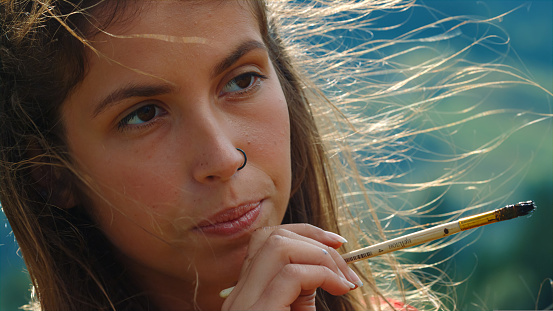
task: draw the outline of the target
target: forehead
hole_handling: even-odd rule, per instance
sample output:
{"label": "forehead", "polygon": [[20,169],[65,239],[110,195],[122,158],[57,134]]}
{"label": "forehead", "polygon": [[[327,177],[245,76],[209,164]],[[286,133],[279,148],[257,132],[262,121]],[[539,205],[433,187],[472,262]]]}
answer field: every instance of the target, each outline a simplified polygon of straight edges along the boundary
{"label": "forehead", "polygon": [[[119,3],[109,3],[93,12],[98,21],[100,31],[93,37],[102,37],[102,34],[123,34],[136,33],[142,30],[149,31],[154,31],[161,34],[174,36],[201,35],[206,38],[212,35],[202,26],[211,25],[222,25],[227,22],[228,28],[240,22],[253,22],[257,24],[257,14],[254,12],[258,9],[255,1],[231,0],[158,0],[154,1],[142,1]],[[107,28],[102,26],[106,24]]]}
{"label": "forehead", "polygon": [[212,65],[210,61],[215,62],[241,43],[253,40],[262,42],[258,21],[249,1],[157,1],[139,2],[140,7],[129,5],[102,31],[93,36],[89,41],[95,51],[87,50],[87,72],[84,79],[76,89],[81,93],[86,93],[90,101],[98,100],[100,91],[124,81],[155,79],[160,78],[166,81],[182,80],[197,78],[202,69]]}

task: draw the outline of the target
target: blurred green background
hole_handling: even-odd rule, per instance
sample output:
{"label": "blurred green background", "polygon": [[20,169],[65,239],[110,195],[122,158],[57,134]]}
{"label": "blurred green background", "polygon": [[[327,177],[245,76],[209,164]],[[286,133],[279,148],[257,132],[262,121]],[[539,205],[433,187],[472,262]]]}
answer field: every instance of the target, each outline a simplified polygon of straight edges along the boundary
{"label": "blurred green background", "polygon": [[[486,187],[481,187],[477,195],[482,195],[482,201],[491,200],[502,197],[495,208],[521,201],[534,200],[539,207],[533,216],[483,227],[467,238],[443,250],[434,260],[455,255],[444,268],[455,281],[466,280],[456,289],[458,310],[536,310],[553,309],[553,137],[551,117],[544,121],[521,129],[509,137],[496,149],[485,157],[471,173],[476,178],[499,177],[489,184],[490,197],[486,197]],[[426,5],[452,15],[460,14],[486,16],[496,16],[517,8],[497,23],[509,35],[511,48],[504,63],[521,69],[521,73],[538,83],[551,93],[553,86],[553,1],[425,1]],[[509,90],[500,90],[487,94],[485,100],[488,109],[511,108],[551,114],[552,110],[551,98],[536,88],[515,87]],[[470,147],[479,138],[507,128],[521,121],[516,118],[525,116],[500,115],[482,122],[476,122],[456,133],[455,144]],[[463,208],[463,198],[469,190],[447,192],[438,212]],[[430,169],[433,164],[428,164],[425,169]],[[506,172],[504,176],[498,177],[502,172]],[[465,246],[476,239],[473,244]]]}
{"label": "blurred green background", "polygon": [[[490,186],[490,195],[482,187],[476,195],[482,195],[482,201],[493,200],[499,195],[498,206],[534,199],[539,208],[533,216],[506,223],[500,223],[477,230],[462,241],[444,249],[434,256],[433,261],[456,254],[443,268],[454,281],[463,281],[456,289],[458,310],[541,310],[553,307],[553,245],[553,139],[551,118],[523,128],[511,135],[497,148],[485,157],[471,173],[475,179],[499,176]],[[498,23],[510,36],[510,48],[505,63],[521,69],[522,73],[541,85],[551,93],[553,88],[553,1],[425,1],[420,3],[450,15],[466,15],[495,16],[517,8]],[[8,223],[1,212],[0,222],[0,310],[11,311],[26,303],[30,295],[28,278]],[[541,113],[551,114],[552,107],[551,98],[538,89],[522,87],[507,91],[497,91],[486,95],[487,109],[511,107]],[[499,115],[482,122],[470,124],[470,128],[455,134],[455,144],[468,147],[476,145],[475,141],[488,133],[493,133],[509,127],[515,122],[512,115]],[[451,189],[443,199],[436,214],[460,208],[469,203],[465,197],[467,192]],[[437,175],[444,167],[428,163],[422,168],[414,168],[414,172],[423,170],[430,176],[435,169]],[[431,149],[435,143],[428,139],[417,142],[420,146]],[[412,260],[423,260],[426,255],[411,255]]]}
{"label": "blurred green background", "polygon": [[[453,257],[440,266],[454,282],[462,282],[456,289],[457,310],[536,310],[553,309],[553,137],[551,117],[552,109],[551,96],[538,88],[517,86],[512,88],[470,91],[471,95],[452,97],[439,104],[435,115],[429,114],[428,120],[441,124],[448,122],[448,109],[458,111],[475,103],[480,103],[471,113],[500,109],[513,109],[549,115],[545,120],[522,128],[511,134],[496,148],[473,163],[467,175],[460,177],[462,181],[491,179],[485,184],[456,185],[433,190],[419,197],[411,194],[412,208],[444,193],[434,214],[447,213],[480,203],[494,201],[494,204],[485,205],[486,210],[533,199],[539,207],[534,215],[477,229],[462,240],[441,250],[431,258],[430,263]],[[494,22],[498,27],[475,26],[471,31],[461,28],[466,41],[477,33],[510,38],[508,45],[501,44],[502,40],[491,38],[487,48],[475,47],[468,57],[478,62],[493,62],[495,57],[504,57],[503,63],[518,69],[520,74],[538,83],[550,93],[553,89],[553,1],[435,1],[419,2],[432,10],[425,16],[414,14],[410,23],[417,25],[416,19],[461,15],[485,17],[497,16],[515,10]],[[509,128],[527,124],[534,118],[527,114],[503,113],[470,122],[444,133],[448,140],[427,135],[414,139],[417,149],[411,156],[414,160],[409,169],[409,175],[423,175],[435,178],[445,173],[448,165],[431,161],[431,153],[457,154],[480,147],[484,143],[507,132]],[[414,262],[425,262],[430,254],[406,253],[405,257]],[[457,38],[453,38],[444,49],[456,49]],[[436,221],[429,217],[424,222]],[[423,157],[430,161],[417,161]]]}

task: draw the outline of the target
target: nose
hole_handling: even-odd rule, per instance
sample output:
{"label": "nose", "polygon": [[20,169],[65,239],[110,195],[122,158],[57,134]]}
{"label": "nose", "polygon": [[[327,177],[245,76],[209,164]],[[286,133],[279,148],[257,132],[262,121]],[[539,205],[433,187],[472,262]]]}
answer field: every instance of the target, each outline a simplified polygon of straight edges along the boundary
{"label": "nose", "polygon": [[192,151],[196,154],[196,158],[192,173],[195,180],[202,183],[207,183],[217,181],[224,181],[230,179],[237,171],[242,170],[246,161],[245,154],[234,145],[228,131],[217,124],[203,124],[204,130],[199,133],[197,147],[196,151]]}
{"label": "nose", "polygon": [[193,173],[195,181],[196,180],[203,183],[217,181],[224,181],[230,179],[237,171],[241,170],[246,162],[245,158],[241,152],[232,146],[227,147],[229,148],[216,148],[212,151],[208,153],[203,153],[201,157],[198,161]]}

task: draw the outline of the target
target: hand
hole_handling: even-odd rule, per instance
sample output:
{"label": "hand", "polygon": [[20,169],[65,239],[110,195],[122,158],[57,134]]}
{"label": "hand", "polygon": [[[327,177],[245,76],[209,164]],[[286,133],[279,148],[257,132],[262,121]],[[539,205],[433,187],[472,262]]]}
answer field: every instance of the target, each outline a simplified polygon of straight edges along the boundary
{"label": "hand", "polygon": [[342,295],[362,284],[359,278],[347,265],[335,249],[341,246],[345,240],[337,235],[307,224],[291,224],[258,229],[252,234],[246,258],[237,284],[223,305],[222,310],[292,310],[296,311],[315,310],[315,294],[318,287],[334,295]]}

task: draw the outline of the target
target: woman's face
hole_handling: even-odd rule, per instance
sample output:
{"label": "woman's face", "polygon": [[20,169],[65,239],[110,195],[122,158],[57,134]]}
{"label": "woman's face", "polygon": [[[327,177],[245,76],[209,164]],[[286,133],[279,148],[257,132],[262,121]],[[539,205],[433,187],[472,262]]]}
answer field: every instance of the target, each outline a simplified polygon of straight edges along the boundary
{"label": "woman's face", "polygon": [[[184,299],[193,294],[196,278],[199,282],[199,293],[216,294],[237,280],[251,232],[257,228],[280,224],[287,206],[291,187],[289,122],[286,101],[258,29],[257,22],[246,2],[234,1],[198,2],[155,1],[145,4],[140,13],[123,24],[110,26],[105,32],[93,37],[90,44],[102,54],[88,53],[88,72],[62,106],[62,116],[70,153],[93,190],[85,190],[90,200],[82,203],[88,207],[102,230],[120,252],[123,262],[146,290],[170,295],[174,292]],[[247,165],[238,171],[245,158],[236,148],[242,148],[247,155]]]}

